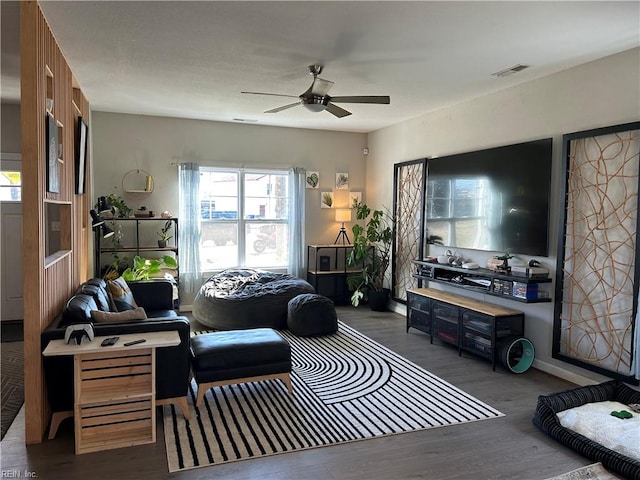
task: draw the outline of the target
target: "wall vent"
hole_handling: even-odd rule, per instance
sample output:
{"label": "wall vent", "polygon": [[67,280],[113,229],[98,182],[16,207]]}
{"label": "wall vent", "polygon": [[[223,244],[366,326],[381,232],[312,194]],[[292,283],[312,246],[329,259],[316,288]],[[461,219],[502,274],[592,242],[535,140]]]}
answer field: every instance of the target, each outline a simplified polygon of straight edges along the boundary
{"label": "wall vent", "polygon": [[527,65],[518,64],[512,67],[493,73],[492,76],[501,77],[508,76],[519,72],[530,67],[531,66]]}

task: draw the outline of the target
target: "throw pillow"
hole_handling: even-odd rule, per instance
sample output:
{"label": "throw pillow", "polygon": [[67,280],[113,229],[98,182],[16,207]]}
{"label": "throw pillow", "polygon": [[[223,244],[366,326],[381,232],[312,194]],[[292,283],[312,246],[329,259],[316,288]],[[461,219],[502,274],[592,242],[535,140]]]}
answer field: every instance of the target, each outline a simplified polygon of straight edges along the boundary
{"label": "throw pillow", "polygon": [[97,305],[99,310],[105,311],[109,311],[111,307],[106,288],[86,283],[80,286],[78,293],[83,293],[92,296]]}
{"label": "throw pillow", "polygon": [[111,303],[111,310],[119,312],[127,310],[132,310],[138,307],[134,299],[130,289],[126,282],[122,277],[118,277],[117,279],[108,281],[107,284],[107,288]]}
{"label": "throw pillow", "polygon": [[119,323],[131,321],[143,320],[147,318],[145,310],[141,307],[137,307],[136,309],[119,312],[106,312],[95,310],[91,310],[91,318],[96,323]]}

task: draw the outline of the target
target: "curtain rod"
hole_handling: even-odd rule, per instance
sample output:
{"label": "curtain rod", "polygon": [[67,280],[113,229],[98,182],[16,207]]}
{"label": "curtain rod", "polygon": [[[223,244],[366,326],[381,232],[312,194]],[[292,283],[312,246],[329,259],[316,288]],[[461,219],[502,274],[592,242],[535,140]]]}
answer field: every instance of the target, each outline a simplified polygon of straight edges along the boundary
{"label": "curtain rod", "polygon": [[295,168],[301,166],[287,165],[265,164],[254,165],[252,164],[246,165],[242,164],[219,162],[209,162],[205,164],[197,162],[171,161],[170,166],[178,167],[184,164],[189,163],[198,163],[200,167],[223,168],[248,169],[254,169],[258,170],[263,169],[287,169]]}

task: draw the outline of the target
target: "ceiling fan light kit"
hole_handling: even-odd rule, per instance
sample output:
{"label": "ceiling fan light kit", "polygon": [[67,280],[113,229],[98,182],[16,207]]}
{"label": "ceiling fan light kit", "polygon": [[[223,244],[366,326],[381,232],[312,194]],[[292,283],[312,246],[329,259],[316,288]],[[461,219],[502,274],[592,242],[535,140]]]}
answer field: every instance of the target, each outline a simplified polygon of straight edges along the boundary
{"label": "ceiling fan light kit", "polygon": [[301,102],[304,107],[308,110],[312,112],[320,112],[326,109],[328,102],[327,97],[307,97],[305,98],[301,98]]}
{"label": "ceiling fan light kit", "polygon": [[[315,113],[320,112],[325,110],[339,118],[350,115],[352,113],[334,104],[337,103],[385,104],[390,104],[390,96],[346,96],[332,97],[328,95],[329,89],[333,86],[334,82],[317,77],[323,70],[323,65],[308,65],[309,72],[314,78],[312,84],[305,92],[298,96],[299,101],[294,103],[288,104],[265,111],[264,113],[276,113],[299,105],[303,105],[308,110]],[[265,95],[274,96],[291,97],[296,98],[292,95],[258,92],[242,91],[243,94]]]}

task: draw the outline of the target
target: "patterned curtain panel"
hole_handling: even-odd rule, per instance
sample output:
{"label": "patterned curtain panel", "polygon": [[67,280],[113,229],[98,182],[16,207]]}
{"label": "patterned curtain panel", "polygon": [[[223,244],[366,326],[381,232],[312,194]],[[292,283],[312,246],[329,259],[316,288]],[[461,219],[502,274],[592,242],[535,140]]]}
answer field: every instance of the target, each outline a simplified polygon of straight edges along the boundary
{"label": "patterned curtain panel", "polygon": [[635,340],[634,333],[638,286],[637,242],[640,133],[640,122],[573,134],[564,136],[564,149],[567,165],[565,218],[560,230],[565,232],[558,249],[556,312],[554,328],[554,357],[609,375],[625,378],[633,377],[632,364]]}
{"label": "patterned curtain panel", "polygon": [[406,301],[406,290],[417,287],[417,280],[411,276],[414,271],[411,261],[422,257],[422,242],[423,208],[426,160],[418,160],[394,165],[394,213],[396,220],[396,235],[394,241],[392,291],[392,298],[397,301]]}

